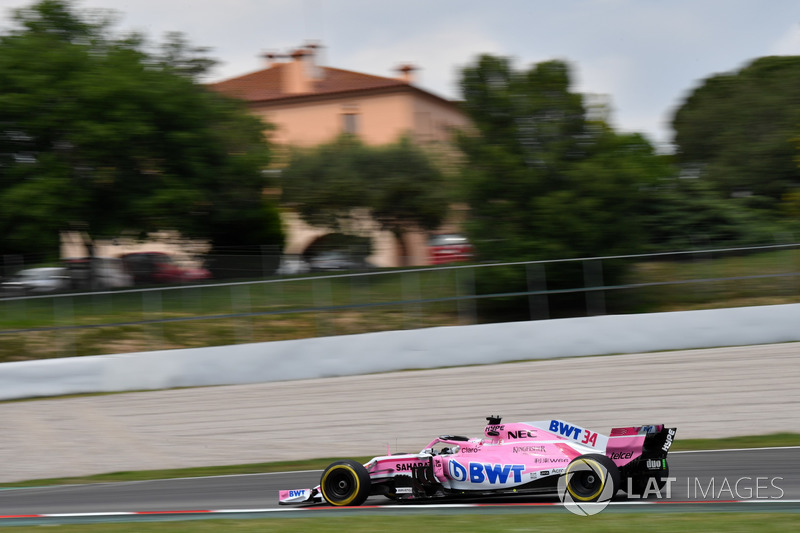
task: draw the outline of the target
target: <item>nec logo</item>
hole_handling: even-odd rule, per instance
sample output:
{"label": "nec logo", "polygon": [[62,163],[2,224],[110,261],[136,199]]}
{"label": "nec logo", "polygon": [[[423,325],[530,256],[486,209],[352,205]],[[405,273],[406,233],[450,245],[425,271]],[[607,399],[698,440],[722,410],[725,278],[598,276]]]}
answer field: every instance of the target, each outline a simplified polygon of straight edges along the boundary
{"label": "nec logo", "polygon": [[536,433],[528,430],[521,430],[516,432],[512,431],[508,431],[508,439],[536,438]]}
{"label": "nec logo", "polygon": [[[449,471],[451,476],[454,480],[463,482],[468,480],[472,483],[479,484],[487,483],[492,485],[497,484],[504,484],[510,482],[520,483],[522,479],[521,475],[526,465],[511,465],[489,464],[470,462],[467,467],[452,459],[449,463]],[[509,480],[510,475],[513,479]]]}

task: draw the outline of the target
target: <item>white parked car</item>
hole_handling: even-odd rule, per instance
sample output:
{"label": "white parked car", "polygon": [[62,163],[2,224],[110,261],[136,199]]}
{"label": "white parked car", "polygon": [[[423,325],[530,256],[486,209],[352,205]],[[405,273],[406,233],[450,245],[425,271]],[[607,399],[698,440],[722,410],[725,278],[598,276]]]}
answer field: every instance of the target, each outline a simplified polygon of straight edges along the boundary
{"label": "white parked car", "polygon": [[18,272],[10,279],[2,284],[3,291],[6,293],[21,294],[40,294],[54,292],[67,289],[70,283],[68,273],[66,269],[62,267],[43,267],[39,268],[25,269]]}
{"label": "white parked car", "polygon": [[279,267],[276,271],[276,274],[281,275],[295,275],[308,273],[310,270],[310,266],[303,258],[298,256],[284,255],[281,259]]}

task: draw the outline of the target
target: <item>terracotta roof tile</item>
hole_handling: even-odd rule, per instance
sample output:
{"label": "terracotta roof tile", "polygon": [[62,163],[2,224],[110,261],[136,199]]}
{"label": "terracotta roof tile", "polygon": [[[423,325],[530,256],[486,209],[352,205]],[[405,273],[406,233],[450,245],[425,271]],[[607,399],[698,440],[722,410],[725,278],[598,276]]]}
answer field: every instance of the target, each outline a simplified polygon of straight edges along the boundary
{"label": "terracotta roof tile", "polygon": [[[287,64],[283,63],[271,67],[238,77],[211,84],[211,88],[229,96],[252,102],[278,99],[301,95],[297,94],[289,94],[282,91],[282,79],[285,74]],[[390,78],[359,73],[351,71],[328,67],[320,67],[323,74],[320,80],[313,82],[313,92],[305,94],[320,95],[348,91],[365,90],[381,88],[408,86],[404,81]]]}

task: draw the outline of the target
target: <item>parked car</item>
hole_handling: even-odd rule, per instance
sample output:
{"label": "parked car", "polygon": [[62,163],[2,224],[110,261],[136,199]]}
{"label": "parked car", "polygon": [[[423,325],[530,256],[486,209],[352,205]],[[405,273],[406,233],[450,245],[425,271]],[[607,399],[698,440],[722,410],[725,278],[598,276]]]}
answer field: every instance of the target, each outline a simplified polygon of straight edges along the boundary
{"label": "parked car", "polygon": [[187,267],[179,265],[170,255],[162,252],[134,252],[121,255],[121,260],[126,272],[131,275],[135,283],[185,283],[205,280],[211,278],[210,272],[204,268]]}
{"label": "parked car", "polygon": [[311,271],[318,272],[344,271],[353,270],[363,270],[369,267],[368,263],[353,256],[342,250],[327,250],[319,253],[311,257],[308,261]]}
{"label": "parked car", "polygon": [[276,274],[284,276],[285,275],[295,275],[308,273],[310,270],[310,266],[307,261],[301,257],[290,255],[285,255],[281,257],[280,264],[276,272]]}
{"label": "parked car", "polygon": [[126,271],[121,259],[109,257],[96,257],[92,258],[82,258],[68,259],[63,262],[68,271],[71,287],[77,290],[108,289],[129,287],[133,285],[133,277]]}
{"label": "parked car", "polygon": [[3,292],[7,295],[43,294],[55,292],[69,288],[69,278],[66,269],[61,267],[42,267],[21,270],[8,280],[2,283]]}
{"label": "parked car", "polygon": [[473,256],[473,247],[464,235],[456,234],[435,234],[429,240],[428,247],[431,264],[437,265],[471,260]]}

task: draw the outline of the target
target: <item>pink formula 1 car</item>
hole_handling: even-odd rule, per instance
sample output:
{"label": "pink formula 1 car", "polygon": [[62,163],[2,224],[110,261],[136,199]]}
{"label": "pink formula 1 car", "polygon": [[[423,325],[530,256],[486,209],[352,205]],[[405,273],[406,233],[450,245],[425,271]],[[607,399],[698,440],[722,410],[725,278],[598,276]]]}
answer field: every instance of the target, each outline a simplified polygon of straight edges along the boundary
{"label": "pink formula 1 car", "polygon": [[389,455],[374,458],[364,465],[352,460],[335,461],[325,469],[317,488],[279,491],[279,504],[326,503],[336,506],[359,506],[371,495],[381,495],[398,500],[453,499],[492,496],[555,493],[562,475],[566,481],[564,486],[573,501],[590,502],[611,498],[620,488],[639,495],[662,488],[669,473],[666,458],[677,430],[660,425],[614,428],[608,436],[559,420],[503,424],[500,417],[490,416],[481,439],[447,435],[436,438],[419,453]]}

